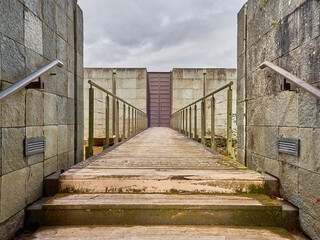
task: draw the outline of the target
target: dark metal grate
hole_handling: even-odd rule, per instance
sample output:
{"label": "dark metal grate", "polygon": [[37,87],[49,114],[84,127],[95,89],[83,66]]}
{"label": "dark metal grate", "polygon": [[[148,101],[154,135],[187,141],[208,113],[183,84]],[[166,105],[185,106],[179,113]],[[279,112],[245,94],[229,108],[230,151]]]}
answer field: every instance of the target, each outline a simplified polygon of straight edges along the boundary
{"label": "dark metal grate", "polygon": [[279,138],[278,141],[278,152],[284,153],[292,155],[299,156],[300,152],[300,140],[298,139],[283,138]]}
{"label": "dark metal grate", "polygon": [[39,137],[35,138],[29,138],[25,139],[25,152],[25,156],[27,156],[39,153],[43,153],[45,150],[45,137]]}

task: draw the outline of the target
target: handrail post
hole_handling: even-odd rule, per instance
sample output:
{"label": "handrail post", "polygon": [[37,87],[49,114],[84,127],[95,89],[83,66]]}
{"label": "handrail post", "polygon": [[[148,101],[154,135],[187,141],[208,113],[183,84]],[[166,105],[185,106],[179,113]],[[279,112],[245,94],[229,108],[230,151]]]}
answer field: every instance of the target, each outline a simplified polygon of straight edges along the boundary
{"label": "handrail post", "polygon": [[131,126],[132,124],[131,131],[131,136],[134,135],[134,108],[132,108],[132,117],[131,121],[132,119],[132,123]]}
{"label": "handrail post", "polygon": [[89,89],[89,130],[88,145],[86,148],[86,158],[93,156],[93,150],[94,132],[94,90],[91,85]]}
{"label": "handrail post", "polygon": [[186,108],[185,111],[185,136],[188,136],[188,108]]}
{"label": "handrail post", "polygon": [[198,141],[197,128],[197,106],[195,103],[194,108],[194,140]]}
{"label": "handrail post", "polygon": [[137,111],[135,108],[135,134],[137,134]]}
{"label": "handrail post", "polygon": [[126,138],[126,106],[124,102],[123,104],[123,138],[122,136],[121,141],[124,141]]}
{"label": "handrail post", "polygon": [[205,117],[205,100],[202,100],[201,103],[201,143],[205,145],[205,119],[204,121]]}
{"label": "handrail post", "polygon": [[[112,134],[113,136],[116,135],[116,125],[115,127],[116,123],[116,101],[115,97],[113,97],[112,104]],[[116,94],[116,69],[113,69],[112,76],[112,92],[115,96]]]}
{"label": "handrail post", "polygon": [[118,144],[119,142],[119,102],[120,101],[116,100],[116,109],[115,113],[116,111],[115,122],[115,144]]}
{"label": "handrail post", "polygon": [[213,94],[211,101],[211,148],[212,150],[216,150],[216,146],[215,133],[215,98]]}
{"label": "handrail post", "polygon": [[137,125],[136,130],[137,128],[136,133],[139,133],[139,113],[140,112],[136,111],[136,119],[137,117],[136,122],[136,127]]}
{"label": "handrail post", "polygon": [[130,112],[130,106],[128,106],[128,138],[131,137],[130,128],[130,114],[131,110]]}
{"label": "handrail post", "polygon": [[185,124],[184,126],[185,118],[185,113],[183,109],[182,112],[182,132],[184,135],[185,131]]}
{"label": "handrail post", "polygon": [[110,108],[109,103],[109,97],[107,94],[106,99],[106,112],[105,121],[106,119],[105,124],[106,124],[105,127],[105,136],[106,138],[104,144],[104,149],[110,148],[109,147],[109,106]]}
{"label": "handrail post", "polygon": [[192,110],[190,105],[189,110],[189,138],[192,138]]}
{"label": "handrail post", "polygon": [[228,99],[227,106],[227,150],[229,157],[235,158],[234,157],[234,152],[232,146],[232,91],[231,87],[229,87],[227,95]]}

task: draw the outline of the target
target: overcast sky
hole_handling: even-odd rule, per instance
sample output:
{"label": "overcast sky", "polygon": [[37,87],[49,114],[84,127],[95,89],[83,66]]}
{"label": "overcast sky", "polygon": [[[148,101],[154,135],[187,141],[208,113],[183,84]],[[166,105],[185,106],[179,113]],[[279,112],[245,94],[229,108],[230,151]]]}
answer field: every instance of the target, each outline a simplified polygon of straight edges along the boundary
{"label": "overcast sky", "polygon": [[169,71],[173,68],[196,68],[223,67],[236,68],[237,14],[247,0],[78,0],[79,4],[84,13],[84,24],[85,46],[84,61],[85,67],[145,67],[150,71]]}

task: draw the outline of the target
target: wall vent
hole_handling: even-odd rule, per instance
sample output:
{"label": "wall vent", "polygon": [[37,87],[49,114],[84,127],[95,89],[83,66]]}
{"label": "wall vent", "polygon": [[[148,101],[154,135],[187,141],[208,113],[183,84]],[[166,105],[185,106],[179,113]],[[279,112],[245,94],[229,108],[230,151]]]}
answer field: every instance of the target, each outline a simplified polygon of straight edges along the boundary
{"label": "wall vent", "polygon": [[284,153],[292,155],[299,156],[300,152],[300,139],[281,138],[280,138],[278,140],[278,152]]}
{"label": "wall vent", "polygon": [[29,156],[34,154],[41,153],[45,152],[45,137],[38,137],[36,138],[26,138],[24,141],[25,144],[24,149],[25,156]]}

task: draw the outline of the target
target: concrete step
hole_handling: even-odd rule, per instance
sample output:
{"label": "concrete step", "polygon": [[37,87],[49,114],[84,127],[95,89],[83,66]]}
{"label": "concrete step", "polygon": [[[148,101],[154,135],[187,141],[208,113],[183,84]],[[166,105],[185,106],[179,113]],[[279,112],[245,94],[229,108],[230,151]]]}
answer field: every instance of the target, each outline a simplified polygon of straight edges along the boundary
{"label": "concrete step", "polygon": [[61,173],[61,171],[58,171],[44,178],[43,185],[43,194],[45,197],[52,196],[53,196],[59,192],[59,177]]}
{"label": "concrete step", "polygon": [[188,195],[166,194],[58,194],[43,205],[43,217],[44,221],[43,225],[151,225],[218,225],[241,226],[281,226],[282,222],[282,209],[280,205],[265,195],[248,195],[244,194],[238,195]]}
{"label": "concrete step", "polygon": [[95,169],[85,168],[83,169],[72,169],[64,173],[60,177],[60,192],[63,193],[162,193],[208,193],[212,194],[223,193],[236,193],[240,192],[253,193],[265,193],[265,177],[258,173],[248,169],[238,170],[217,170],[213,171],[209,170],[179,169]]}
{"label": "concrete step", "polygon": [[[165,239],[178,240],[192,239],[203,240],[253,240],[274,240],[299,239],[294,236],[282,228],[272,227],[265,228],[259,227],[237,227],[215,226],[129,226],[120,227],[118,226],[97,226],[93,227],[77,226],[56,226],[54,227],[42,227],[35,232],[30,238],[35,240],[50,239],[56,240],[63,239],[106,239],[110,240],[129,239],[154,240],[161,240]],[[307,239],[302,237],[300,239]]]}

